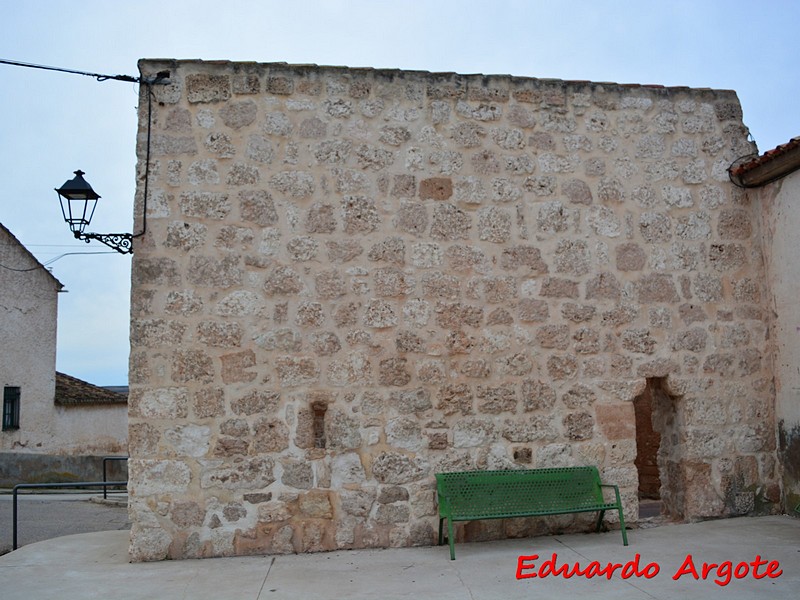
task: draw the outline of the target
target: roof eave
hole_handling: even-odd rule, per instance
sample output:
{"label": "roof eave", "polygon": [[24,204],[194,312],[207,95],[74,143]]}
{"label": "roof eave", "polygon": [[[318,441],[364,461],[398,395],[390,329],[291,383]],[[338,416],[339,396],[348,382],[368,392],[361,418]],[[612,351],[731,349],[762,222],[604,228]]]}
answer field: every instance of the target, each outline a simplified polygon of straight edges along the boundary
{"label": "roof eave", "polygon": [[800,138],[795,138],[788,144],[780,146],[762,156],[742,164],[731,170],[731,175],[736,178],[735,183],[747,188],[760,187],[800,169]]}

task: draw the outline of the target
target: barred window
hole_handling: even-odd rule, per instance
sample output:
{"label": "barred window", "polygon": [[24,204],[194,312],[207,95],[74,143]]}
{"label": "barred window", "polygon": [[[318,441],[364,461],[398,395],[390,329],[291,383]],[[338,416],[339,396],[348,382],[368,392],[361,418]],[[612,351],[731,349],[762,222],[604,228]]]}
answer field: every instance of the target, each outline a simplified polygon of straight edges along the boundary
{"label": "barred window", "polygon": [[4,386],[3,407],[2,431],[19,429],[20,403],[21,387]]}

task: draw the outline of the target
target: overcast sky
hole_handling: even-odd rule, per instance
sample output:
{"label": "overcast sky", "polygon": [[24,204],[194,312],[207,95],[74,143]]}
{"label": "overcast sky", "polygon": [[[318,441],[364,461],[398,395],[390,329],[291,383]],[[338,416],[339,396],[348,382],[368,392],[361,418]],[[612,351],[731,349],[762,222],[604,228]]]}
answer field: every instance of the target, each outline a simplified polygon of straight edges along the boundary
{"label": "overcast sky", "polygon": [[[800,81],[796,41],[800,4],[798,0],[638,0],[634,1],[574,0],[390,0],[283,0],[104,0],[0,0],[0,58],[100,73],[137,75],[138,58],[216,59],[406,69],[714,88],[736,90],[743,106],[744,120],[762,153],[800,134]],[[59,255],[76,252],[104,252],[105,246],[74,241],[61,217],[55,192],[79,167],[102,198],[90,230],[104,232],[131,232],[134,180],[137,89],[134,84],[0,65],[0,163],[2,170],[0,221],[43,262],[48,264],[68,292],[59,296],[57,369],[99,385],[127,384],[130,258],[117,254]]]}

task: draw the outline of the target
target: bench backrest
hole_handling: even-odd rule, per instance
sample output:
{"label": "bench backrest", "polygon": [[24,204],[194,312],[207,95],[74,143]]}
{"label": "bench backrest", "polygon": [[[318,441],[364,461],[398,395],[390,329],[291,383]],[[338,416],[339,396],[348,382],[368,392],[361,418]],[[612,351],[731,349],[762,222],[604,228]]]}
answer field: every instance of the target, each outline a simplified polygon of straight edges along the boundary
{"label": "bench backrest", "polygon": [[489,513],[513,513],[526,510],[547,511],[565,510],[604,503],[599,474],[595,466],[524,470],[457,472],[436,474],[437,486],[440,502],[444,502],[456,512],[461,508],[473,512],[484,508]]}

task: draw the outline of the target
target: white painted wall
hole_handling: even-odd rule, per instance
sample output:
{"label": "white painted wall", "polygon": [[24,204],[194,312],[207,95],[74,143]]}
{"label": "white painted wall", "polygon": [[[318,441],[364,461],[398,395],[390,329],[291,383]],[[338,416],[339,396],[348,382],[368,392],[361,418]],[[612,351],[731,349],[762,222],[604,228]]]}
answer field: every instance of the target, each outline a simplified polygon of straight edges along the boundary
{"label": "white painted wall", "polygon": [[2,386],[21,387],[20,429],[0,432],[0,452],[14,451],[47,454],[63,454],[80,455],[127,453],[127,405],[73,406],[58,406],[54,404],[55,385],[58,281],[4,228],[0,228],[0,287],[0,408],[2,404]]}
{"label": "white painted wall", "polygon": [[774,329],[776,350],[775,359],[775,380],[777,395],[777,417],[789,423],[800,424],[800,170],[764,189],[761,196],[764,213],[766,262],[768,271],[768,279],[772,292],[773,310],[776,316]]}
{"label": "white painted wall", "polygon": [[127,404],[115,405],[54,406],[53,417],[55,422],[54,453],[78,455],[127,454]]}
{"label": "white painted wall", "polygon": [[[20,430],[0,432],[0,450],[19,450],[33,452],[48,452],[52,450],[55,433],[53,406],[55,383],[57,300],[59,282],[35,260],[7,230],[0,228],[0,275],[0,338],[2,345],[0,356],[0,386],[16,386],[21,388]],[[19,271],[9,269],[32,269]]]}
{"label": "white painted wall", "polygon": [[773,313],[773,325],[771,329],[774,347],[774,382],[776,390],[776,420],[778,431],[786,508],[790,512],[800,499],[800,218],[800,170],[760,189],[758,196],[762,209],[762,233],[764,241],[765,262],[771,295],[769,299]]}

